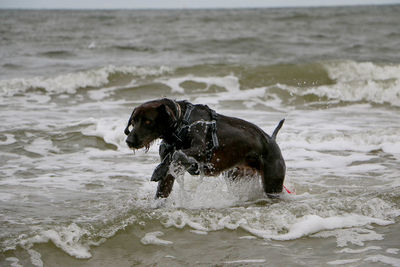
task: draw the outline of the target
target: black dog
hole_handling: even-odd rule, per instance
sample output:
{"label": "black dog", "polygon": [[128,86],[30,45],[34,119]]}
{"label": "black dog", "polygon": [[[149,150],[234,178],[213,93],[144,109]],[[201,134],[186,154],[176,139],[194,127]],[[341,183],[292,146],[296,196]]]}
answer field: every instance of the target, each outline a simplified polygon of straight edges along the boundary
{"label": "black dog", "polygon": [[[205,105],[194,105],[186,101],[176,101],[165,98],[158,100],[150,101],[143,104],[134,109],[125,130],[127,144],[131,149],[149,148],[151,142],[159,138],[163,140],[160,146],[159,152],[162,162],[158,165],[153,174],[151,180],[159,182],[156,197],[168,197],[172,189],[176,174],[170,171],[171,164],[179,166],[193,175],[197,175],[202,172],[208,176],[217,175],[224,171],[233,179],[252,173],[258,173],[262,178],[264,191],[268,194],[278,193],[282,192],[286,166],[280,150],[275,140],[278,132],[283,125],[284,119],[279,123],[271,136],[252,123],[237,118],[225,116],[217,113]],[[132,124],[132,130],[128,130]]]}

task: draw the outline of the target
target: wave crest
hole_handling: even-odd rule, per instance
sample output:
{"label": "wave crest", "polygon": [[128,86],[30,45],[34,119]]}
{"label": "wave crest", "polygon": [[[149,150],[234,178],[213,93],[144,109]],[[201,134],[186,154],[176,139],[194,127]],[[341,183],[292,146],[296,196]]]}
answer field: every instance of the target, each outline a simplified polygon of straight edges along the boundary
{"label": "wave crest", "polygon": [[[89,88],[94,92],[100,92],[100,96],[94,99],[98,100],[113,95],[110,92],[116,92],[123,87],[130,89],[138,87],[150,89],[156,95],[160,94],[159,90],[165,93],[165,88],[170,90],[169,94],[185,95],[185,98],[200,94],[206,98],[212,95],[212,101],[222,101],[227,97],[235,98],[239,94],[242,101],[260,101],[267,102],[266,95],[278,100],[285,104],[301,105],[305,103],[348,102],[366,102],[376,104],[387,104],[400,108],[400,64],[380,64],[369,62],[342,61],[319,62],[299,64],[282,64],[266,66],[210,65],[189,66],[176,69],[164,66],[154,67],[120,66],[109,66],[50,77],[43,77],[23,78],[0,81],[0,95],[7,96],[12,96],[38,90],[47,94],[76,93],[78,89]],[[126,98],[125,94],[115,93],[116,98]],[[250,91],[265,92],[254,96]],[[105,87],[109,91],[106,95],[101,89]]]}
{"label": "wave crest", "polygon": [[314,95],[318,97],[325,97],[332,100],[337,100],[341,102],[358,102],[362,101],[377,104],[389,104],[398,107],[400,106],[400,65],[381,65],[370,62],[366,62],[360,63],[352,61],[339,61],[337,62],[330,62],[323,65],[326,69],[330,78],[336,82],[331,85],[327,85],[313,86],[305,88],[283,85],[279,85],[280,88],[290,91],[293,94],[304,97],[308,95]]}
{"label": "wave crest", "polygon": [[[159,67],[147,67],[125,66],[118,66],[111,65],[104,67],[71,73],[63,74],[53,77],[46,77],[40,76],[29,78],[19,78],[8,80],[0,80],[0,94],[8,96],[24,93],[30,90],[36,90],[41,89],[48,93],[53,94],[67,93],[72,94],[76,93],[77,89],[84,88],[98,87],[110,85],[111,82],[121,80],[129,82],[138,77],[140,78],[144,78],[148,76],[158,76],[170,72],[171,69],[163,66]],[[126,78],[122,76],[124,75],[128,76]]]}

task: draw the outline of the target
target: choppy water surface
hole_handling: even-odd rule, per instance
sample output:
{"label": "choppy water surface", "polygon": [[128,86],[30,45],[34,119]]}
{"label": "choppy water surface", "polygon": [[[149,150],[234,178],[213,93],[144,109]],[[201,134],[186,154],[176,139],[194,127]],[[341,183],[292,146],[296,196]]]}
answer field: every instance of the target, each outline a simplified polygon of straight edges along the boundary
{"label": "choppy water surface", "polygon": [[[400,60],[399,6],[347,8],[173,11],[0,11],[0,123],[0,266],[192,266],[327,266],[400,266],[400,179]],[[148,180],[159,160],[157,143],[147,152],[139,151],[134,154],[126,147],[123,129],[132,109],[145,101],[163,96],[206,104],[221,113],[250,120],[270,134],[281,118],[287,119],[277,138],[288,167],[285,185],[296,194],[281,193],[281,199],[269,199],[264,196],[258,180],[229,183],[222,177],[193,177],[186,174],[184,185],[176,183],[171,196],[164,201],[154,200],[156,184]]]}

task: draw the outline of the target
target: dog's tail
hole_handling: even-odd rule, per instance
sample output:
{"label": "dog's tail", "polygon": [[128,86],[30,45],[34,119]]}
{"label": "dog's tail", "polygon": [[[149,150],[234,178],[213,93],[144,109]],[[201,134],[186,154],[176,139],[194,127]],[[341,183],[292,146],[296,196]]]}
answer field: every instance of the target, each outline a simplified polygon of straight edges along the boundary
{"label": "dog's tail", "polygon": [[274,131],[271,138],[274,140],[275,140],[278,133],[281,128],[282,127],[285,120],[286,119],[282,119],[277,126]]}

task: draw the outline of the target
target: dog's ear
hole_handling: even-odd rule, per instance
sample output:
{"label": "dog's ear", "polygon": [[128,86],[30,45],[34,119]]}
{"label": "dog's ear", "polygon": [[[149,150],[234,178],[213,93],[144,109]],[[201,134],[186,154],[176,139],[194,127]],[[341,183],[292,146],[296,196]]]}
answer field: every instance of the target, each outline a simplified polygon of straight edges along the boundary
{"label": "dog's ear", "polygon": [[168,105],[164,104],[163,104],[161,105],[160,105],[159,109],[163,111],[161,112],[164,112],[168,117],[169,118],[173,121],[175,121],[177,119],[176,116],[173,111]]}

